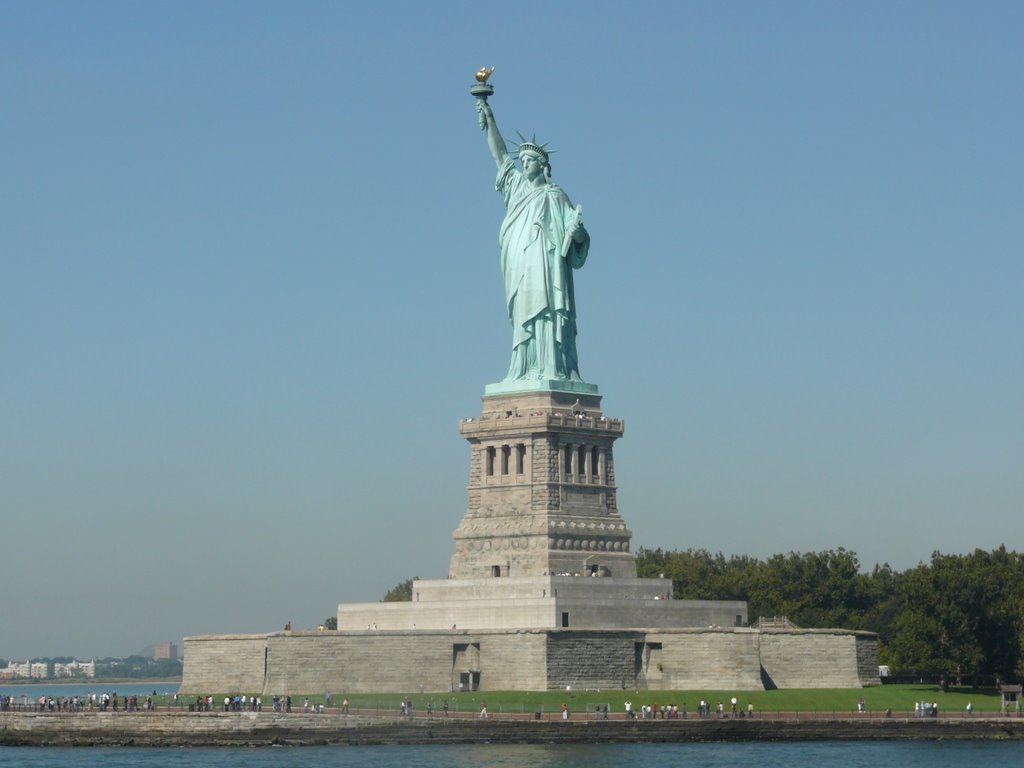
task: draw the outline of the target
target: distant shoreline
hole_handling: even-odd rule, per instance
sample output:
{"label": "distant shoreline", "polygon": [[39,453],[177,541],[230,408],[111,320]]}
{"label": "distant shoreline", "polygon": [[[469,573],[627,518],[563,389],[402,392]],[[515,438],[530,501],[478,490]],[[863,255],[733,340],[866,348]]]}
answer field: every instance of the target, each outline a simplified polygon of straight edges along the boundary
{"label": "distant shoreline", "polygon": [[188,746],[363,745],[390,744],[400,745],[492,743],[501,744],[721,742],[843,740],[895,741],[900,740],[1024,740],[1024,721],[1020,718],[860,718],[855,717],[653,720],[532,720],[498,716],[483,720],[477,717],[414,717],[297,713],[100,712],[62,713],[0,712],[0,746],[129,746],[152,747]]}

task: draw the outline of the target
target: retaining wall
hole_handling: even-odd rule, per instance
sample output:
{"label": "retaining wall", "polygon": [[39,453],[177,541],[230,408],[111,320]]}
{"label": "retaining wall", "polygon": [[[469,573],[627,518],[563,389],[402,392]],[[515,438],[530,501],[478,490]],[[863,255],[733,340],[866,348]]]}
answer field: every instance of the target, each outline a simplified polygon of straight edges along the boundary
{"label": "retaining wall", "polygon": [[331,714],[215,713],[191,714],[93,713],[75,714],[40,714],[0,713],[0,746],[35,745],[64,746],[244,746],[343,744],[510,743],[582,743],[723,741],[965,739],[1019,740],[1024,737],[1024,723],[1018,718],[922,719],[744,720],[600,721],[577,719],[566,721],[451,719],[432,718],[394,719]]}
{"label": "retaining wall", "polygon": [[710,629],[458,631],[414,630],[279,632],[263,635],[227,635],[186,638],[182,694],[239,692],[290,695],[331,691],[412,693],[458,690],[460,674],[472,671],[479,677],[480,690],[524,690],[610,688],[760,690],[764,688],[854,688],[877,683],[877,635],[841,630]]}
{"label": "retaining wall", "polygon": [[759,631],[760,663],[766,675],[766,687],[789,688],[813,688],[818,687],[849,688],[878,683],[877,638],[874,634],[837,630],[772,630]]}

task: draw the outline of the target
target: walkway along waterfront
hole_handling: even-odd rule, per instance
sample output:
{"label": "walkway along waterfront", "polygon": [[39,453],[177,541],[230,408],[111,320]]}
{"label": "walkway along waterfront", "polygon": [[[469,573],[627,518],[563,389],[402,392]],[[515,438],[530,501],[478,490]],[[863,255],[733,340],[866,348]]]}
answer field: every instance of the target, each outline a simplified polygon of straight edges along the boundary
{"label": "walkway along waterfront", "polygon": [[665,720],[597,719],[578,714],[566,721],[507,715],[481,719],[475,715],[402,717],[394,715],[324,713],[224,712],[193,713],[167,710],[154,712],[0,712],[0,745],[77,746],[225,746],[510,743],[641,743],[719,741],[756,741],[947,739],[1024,739],[1024,721],[1020,718],[965,716],[931,718],[889,717],[868,713],[838,716],[818,713],[778,713],[750,718],[696,718]]}

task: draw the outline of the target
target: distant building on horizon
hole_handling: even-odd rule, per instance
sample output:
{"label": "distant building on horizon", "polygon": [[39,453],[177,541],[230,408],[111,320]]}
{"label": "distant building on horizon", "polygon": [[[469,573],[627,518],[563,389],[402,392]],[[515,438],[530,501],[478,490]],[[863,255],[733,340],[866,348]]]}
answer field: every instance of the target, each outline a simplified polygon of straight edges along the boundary
{"label": "distant building on horizon", "polygon": [[73,678],[77,677],[94,678],[96,674],[96,667],[94,661],[86,662],[79,662],[75,660],[69,663],[54,663],[53,678]]}
{"label": "distant building on horizon", "polygon": [[32,667],[27,661],[24,665],[17,662],[7,662],[7,669],[10,670],[11,677],[29,677]]}
{"label": "distant building on horizon", "polygon": [[178,648],[176,644],[170,642],[166,643],[154,645],[153,656],[153,661],[164,660],[178,660]]}
{"label": "distant building on horizon", "polygon": [[8,662],[8,667],[0,669],[0,680],[12,680],[20,678],[42,679],[61,678],[93,678],[96,674],[96,666],[94,661],[84,662],[74,660],[69,663],[54,662],[51,669],[50,662],[45,661],[35,662]]}
{"label": "distant building on horizon", "polygon": [[4,679],[27,678],[32,677],[32,664],[27,661],[23,663],[9,661],[7,666],[4,670],[0,670],[1,673],[0,678]]}

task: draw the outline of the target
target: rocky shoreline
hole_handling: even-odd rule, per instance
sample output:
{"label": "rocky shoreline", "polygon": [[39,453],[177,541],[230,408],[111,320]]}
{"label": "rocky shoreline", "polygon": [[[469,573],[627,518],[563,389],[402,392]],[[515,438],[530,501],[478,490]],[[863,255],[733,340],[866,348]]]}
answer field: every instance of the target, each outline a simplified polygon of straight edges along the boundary
{"label": "rocky shoreline", "polygon": [[188,713],[172,712],[138,713],[91,712],[75,713],[7,713],[0,714],[0,745],[11,746],[263,746],[406,744],[644,743],[724,741],[897,740],[1014,740],[1024,738],[1024,722],[1019,718],[986,717],[925,719],[921,718],[793,717],[711,720],[598,720],[542,721],[494,717],[490,719],[445,718],[293,713]]}

